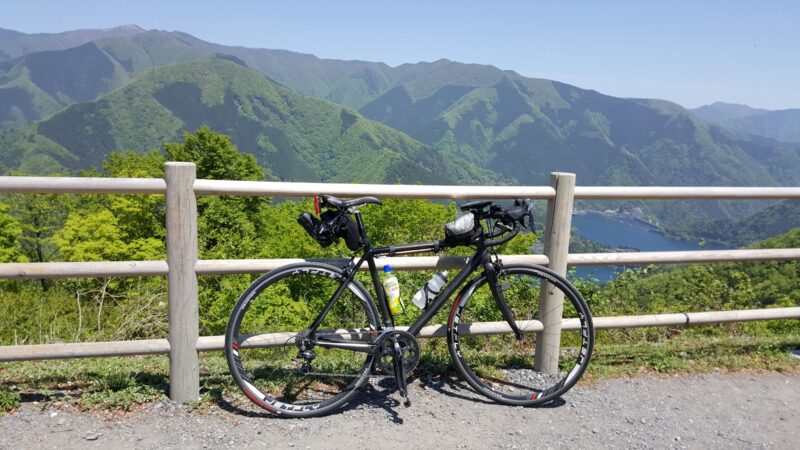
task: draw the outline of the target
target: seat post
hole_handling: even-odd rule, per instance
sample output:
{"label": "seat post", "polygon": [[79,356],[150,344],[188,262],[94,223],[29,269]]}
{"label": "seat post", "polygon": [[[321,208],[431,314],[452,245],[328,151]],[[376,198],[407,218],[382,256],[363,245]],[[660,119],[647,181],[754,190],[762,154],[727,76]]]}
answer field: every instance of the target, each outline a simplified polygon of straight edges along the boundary
{"label": "seat post", "polygon": [[354,213],[358,227],[360,236],[366,250],[370,248],[370,242],[366,232],[364,223],[362,217],[361,212],[356,209]]}

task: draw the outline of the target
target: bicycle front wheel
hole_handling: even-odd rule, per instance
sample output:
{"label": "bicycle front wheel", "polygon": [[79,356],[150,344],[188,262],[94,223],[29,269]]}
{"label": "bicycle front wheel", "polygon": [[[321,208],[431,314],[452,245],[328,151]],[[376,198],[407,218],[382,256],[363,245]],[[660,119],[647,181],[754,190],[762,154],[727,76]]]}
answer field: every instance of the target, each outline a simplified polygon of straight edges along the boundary
{"label": "bicycle front wheel", "polygon": [[[277,269],[259,278],[244,292],[234,308],[226,332],[225,350],[231,374],[246,396],[257,405],[271,412],[294,417],[307,417],[325,414],[343,405],[369,377],[374,356],[361,352],[315,345],[317,338],[369,342],[378,325],[377,313],[368,292],[356,280],[348,284],[316,332],[311,334],[306,330],[346,280],[340,269],[325,264],[301,263]],[[302,350],[299,343],[304,340],[306,344]]]}
{"label": "bicycle front wheel", "polygon": [[[513,334],[496,303],[485,275],[478,276],[467,284],[456,299],[448,324],[448,342],[451,355],[459,372],[470,385],[480,393],[500,403],[524,406],[542,405],[558,398],[578,381],[590,361],[594,338],[592,321],[588,306],[574,286],[562,277],[544,267],[523,265],[508,265],[498,271],[498,285],[523,335],[521,341]],[[544,295],[563,297],[563,307],[560,343],[546,348],[541,335],[542,329],[540,302]]]}

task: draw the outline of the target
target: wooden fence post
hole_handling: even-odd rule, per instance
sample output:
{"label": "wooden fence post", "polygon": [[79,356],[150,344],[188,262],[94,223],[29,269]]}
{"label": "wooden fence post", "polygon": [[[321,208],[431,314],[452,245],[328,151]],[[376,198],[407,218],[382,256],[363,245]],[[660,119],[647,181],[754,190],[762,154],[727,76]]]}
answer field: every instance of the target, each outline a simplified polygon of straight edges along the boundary
{"label": "wooden fence post", "polygon": [[199,396],[199,361],[197,347],[199,333],[198,283],[195,270],[198,257],[197,228],[197,207],[193,186],[196,176],[196,168],[193,163],[175,162],[167,162],[165,166],[168,284],[168,300],[170,359],[170,397],[173,401],[182,402],[197,400]]}
{"label": "wooden fence post", "polygon": [[[547,214],[544,240],[544,252],[549,260],[549,268],[562,275],[566,275],[568,253],[575,186],[576,174],[555,172],[550,174],[550,186],[554,188],[556,192],[555,198],[548,201]],[[537,343],[535,357],[535,370],[547,373],[556,373],[558,368],[563,301],[563,293],[557,289],[552,289],[551,284],[543,280],[540,293],[539,320],[543,323],[544,331],[537,334]]]}

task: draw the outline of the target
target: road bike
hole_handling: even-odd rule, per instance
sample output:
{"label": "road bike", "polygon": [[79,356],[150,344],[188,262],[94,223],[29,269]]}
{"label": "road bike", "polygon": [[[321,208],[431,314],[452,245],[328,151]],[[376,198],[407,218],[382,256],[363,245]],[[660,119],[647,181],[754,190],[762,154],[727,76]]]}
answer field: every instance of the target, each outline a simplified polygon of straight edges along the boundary
{"label": "road bike", "polygon": [[[533,223],[530,203],[517,199],[511,207],[503,207],[488,201],[470,202],[459,207],[465,214],[445,226],[444,240],[386,247],[372,247],[359,208],[368,204],[382,205],[373,196],[346,200],[329,196],[314,197],[317,217],[306,211],[297,220],[323,247],[344,239],[351,251],[363,250],[342,267],[316,262],[304,262],[280,267],[258,278],[244,292],[235,305],[226,330],[225,351],[231,374],[245,395],[260,408],[285,416],[302,417],[324,415],[344,406],[371,377],[394,378],[406,405],[410,404],[406,379],[420,361],[419,334],[459,288],[446,323],[447,348],[457,371],[474,390],[499,403],[530,407],[547,404],[560,397],[578,381],[590,362],[595,334],[589,308],[579,292],[567,279],[542,266],[522,264],[503,264],[495,250]],[[475,251],[466,264],[426,307],[408,328],[397,327],[377,270],[376,257],[439,251],[460,246],[473,246]],[[550,313],[562,318],[554,340],[545,338],[542,319]],[[355,275],[366,262],[377,302]],[[554,303],[539,301],[546,297],[555,299]]]}

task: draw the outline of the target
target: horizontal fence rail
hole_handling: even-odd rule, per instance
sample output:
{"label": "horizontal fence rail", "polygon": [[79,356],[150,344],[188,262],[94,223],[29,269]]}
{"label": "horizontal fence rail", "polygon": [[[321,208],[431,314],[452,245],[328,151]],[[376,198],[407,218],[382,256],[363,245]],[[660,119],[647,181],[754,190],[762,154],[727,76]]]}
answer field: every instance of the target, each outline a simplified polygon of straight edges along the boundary
{"label": "horizontal fence rail", "polygon": [[246,195],[305,197],[323,194],[348,197],[369,196],[400,198],[468,199],[473,198],[498,199],[518,198],[549,199],[555,197],[555,191],[552,187],[538,186],[469,186],[395,185],[325,183],[271,182],[214,180],[197,180],[194,185],[194,192],[199,195]]}
{"label": "horizontal fence rail", "polygon": [[0,176],[0,193],[49,193],[72,194],[164,194],[166,190],[166,183],[164,179],[123,178],[63,177],[18,177]]}
{"label": "horizontal fence rail", "polygon": [[[637,265],[690,263],[730,262],[793,260],[800,259],[800,249],[745,249],[733,250],[596,253],[568,254],[568,266],[622,265]],[[45,279],[135,276],[167,276],[169,267],[165,261],[129,261],[125,262],[62,262],[40,263],[12,263],[0,264],[0,279]],[[278,259],[198,260],[195,271],[199,275],[237,274],[254,274],[267,272],[288,264],[304,262],[320,262],[341,266],[350,261],[345,258],[290,258]],[[381,264],[387,264],[399,270],[443,270],[463,268],[467,264],[468,256],[422,256],[418,257],[389,257],[376,259]],[[499,258],[506,264],[528,263],[547,266],[549,262],[547,255],[504,255]],[[365,265],[360,270],[369,270]]]}
{"label": "horizontal fence rail", "polygon": [[[31,360],[61,359],[120,356],[170,354],[170,345],[168,339],[154,339],[149,340],[23,345],[0,347],[0,362]],[[594,329],[610,329],[667,326],[683,326],[722,323],[785,319],[800,319],[800,307],[788,307],[757,310],[736,310],[701,312],[673,313],[631,316],[597,317],[593,318]],[[511,333],[510,327],[504,322],[487,322],[483,323],[464,323],[459,326],[459,336]],[[276,333],[268,335],[252,336],[240,344],[242,348],[293,345],[292,333]],[[224,336],[204,336],[198,338],[196,348],[200,352],[220,351],[224,349]],[[419,338],[440,338],[446,336],[446,326],[439,324],[424,327],[420,333]],[[539,321],[518,321],[518,325],[529,331],[540,331],[544,328]],[[572,331],[578,330],[580,325],[577,319],[564,319],[560,329]],[[366,334],[368,330],[339,331],[342,336],[350,335],[354,336]],[[397,329],[407,331],[408,327],[398,326]]]}
{"label": "horizontal fence rail", "polygon": [[[294,197],[304,197],[322,194],[346,196],[380,196],[394,198],[480,199],[511,199],[516,198],[551,199],[555,197],[555,189],[547,186],[466,186],[394,185],[322,183],[275,182],[217,180],[198,179],[192,187],[197,195],[277,196]],[[661,199],[665,200],[708,199],[713,200],[800,199],[800,187],[728,187],[632,186],[575,186],[574,197],[578,200],[594,200]],[[128,194],[165,194],[167,185],[163,179],[154,178],[40,177],[18,176],[0,176],[0,193],[65,193]]]}
{"label": "horizontal fence rail", "polygon": [[800,249],[789,248],[791,249],[758,249],[724,250],[669,251],[659,252],[581,253],[569,255],[568,260],[569,265],[578,266],[608,265],[638,265],[661,264],[691,263],[729,262],[784,260],[791,260],[800,259]]}
{"label": "horizontal fence rail", "polygon": [[[179,181],[171,189],[164,179],[55,177],[0,177],[0,194],[166,194],[175,196],[180,189],[181,200],[167,204],[168,214],[184,208],[195,209],[193,197],[197,195],[303,197],[324,194],[346,197],[371,196],[395,198],[466,199],[501,199],[524,198],[548,200],[545,255],[503,255],[503,263],[530,263],[550,266],[564,273],[562,266],[627,265],[794,260],[800,259],[800,249],[752,249],[568,254],[567,249],[573,200],[719,200],[800,199],[800,187],[684,187],[662,186],[575,186],[574,174],[551,174],[551,186],[439,186],[272,182],[209,180]],[[0,348],[0,361],[6,361],[142,355],[171,355],[171,372],[180,366],[172,358],[178,358],[184,369],[172,376],[170,391],[174,400],[190,400],[197,397],[196,381],[198,368],[191,353],[222,350],[224,336],[197,336],[197,316],[183,317],[179,308],[196,308],[196,293],[185,294],[194,281],[180,288],[170,279],[170,339],[5,346]],[[0,279],[43,279],[142,276],[171,276],[176,269],[163,261],[117,261],[109,262],[0,263]],[[594,318],[595,329],[688,325],[759,320],[800,319],[800,307],[752,310],[693,312]],[[195,275],[262,273],[290,263],[312,261],[343,265],[348,259],[288,259],[197,260],[192,267]],[[467,263],[467,256],[407,256],[381,258],[377,264],[389,264],[400,270],[460,269]],[[170,244],[169,235],[175,236],[187,226],[196,228],[196,221],[189,210],[189,222],[168,229],[168,249],[180,254],[192,254],[184,246],[192,246],[195,230]],[[459,334],[493,334],[510,332],[506,322],[462,324]],[[530,321],[525,327],[546,334],[549,329],[573,330],[578,326],[573,319],[549,323]],[[263,346],[286,341],[287,335],[250,336],[243,345]],[[422,338],[444,337],[446,333],[445,325],[431,325],[421,329]],[[166,163],[169,171],[195,170],[189,164]],[[359,330],[341,330],[336,333],[357,338],[363,333]]]}
{"label": "horizontal fence rail", "polygon": [[735,200],[772,199],[800,199],[800,188],[794,187],[675,187],[671,186],[657,187],[619,186],[581,186],[575,188],[575,198],[579,200],[620,200],[633,199],[656,200],[687,200],[691,199],[704,200]]}
{"label": "horizontal fence rail", "polygon": [[0,264],[0,279],[49,279],[72,278],[112,277],[121,276],[166,276],[168,272],[168,266],[166,261],[123,261],[119,262],[57,262],[35,263],[10,263]]}

